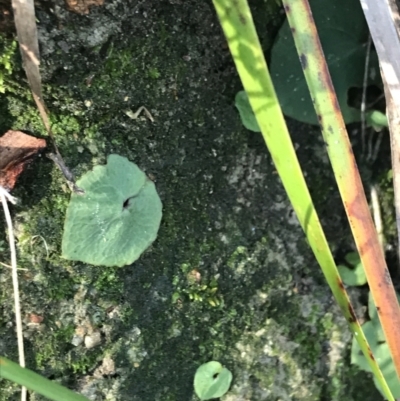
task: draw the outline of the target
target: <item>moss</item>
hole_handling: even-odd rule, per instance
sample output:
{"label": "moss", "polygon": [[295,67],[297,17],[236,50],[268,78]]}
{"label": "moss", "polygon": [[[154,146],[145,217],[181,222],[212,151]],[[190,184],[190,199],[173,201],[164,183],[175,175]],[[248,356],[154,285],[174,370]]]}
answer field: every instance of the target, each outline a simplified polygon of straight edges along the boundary
{"label": "moss", "polygon": [[150,67],[148,71],[148,74],[149,78],[153,79],[157,79],[161,77],[161,73],[159,71],[156,67]]}
{"label": "moss", "polygon": [[12,74],[14,67],[15,60],[15,56],[17,49],[17,42],[14,40],[10,40],[0,35],[0,55],[1,53],[0,60],[0,93],[5,93],[6,89],[6,82]]}
{"label": "moss", "polygon": [[[50,36],[42,46],[54,45],[57,50],[45,56],[45,95],[58,145],[67,164],[78,177],[114,152],[126,156],[153,177],[163,202],[163,217],[158,238],[135,264],[121,269],[95,267],[60,259],[63,222],[70,194],[62,175],[46,157],[39,158],[26,169],[13,193],[21,200],[13,210],[20,265],[29,270],[22,274],[20,283],[24,316],[32,312],[44,315],[43,330],[27,331],[29,366],[80,391],[107,399],[154,400],[193,399],[192,381],[196,367],[211,359],[219,360],[234,372],[234,384],[229,396],[246,399],[318,400],[323,398],[336,401],[346,393],[337,383],[343,383],[342,375],[349,375],[349,383],[354,372],[337,362],[332,362],[332,377],[325,361],[328,351],[326,345],[334,340],[346,345],[346,327],[337,310],[332,311],[330,294],[297,226],[288,226],[286,198],[264,145],[251,146],[248,132],[243,130],[233,105],[233,98],[240,85],[215,16],[208,2],[189,1],[173,6],[167,2],[147,2],[146,18],[121,4],[107,3],[108,8],[84,19],[68,15],[62,31],[50,24],[45,28]],[[13,127],[44,135],[44,131],[19,68],[7,82],[6,100],[0,102],[8,117],[0,121],[3,130]],[[0,293],[5,312],[0,323],[1,351],[16,360],[13,330],[6,325],[13,320],[10,298]],[[79,328],[101,331],[101,343],[92,349],[70,343]],[[116,362],[117,372],[97,379],[94,374],[106,354]],[[92,47],[87,44],[101,24],[112,28],[105,41]],[[154,124],[141,115],[134,121],[126,115],[125,110],[135,110],[144,104],[155,118]],[[2,386],[4,400],[17,398],[12,390]],[[56,47],[61,40],[72,48],[68,54]],[[8,275],[4,280],[4,289],[12,285]],[[359,400],[350,390],[347,401]],[[265,24],[264,11],[256,16]],[[111,24],[121,21],[117,29]]]}
{"label": "moss", "polygon": [[379,181],[378,179],[379,193],[379,198],[381,211],[382,215],[383,225],[383,229],[386,243],[392,244],[397,242],[397,238],[396,218],[394,209],[392,206],[394,203],[393,175],[392,170],[391,169],[387,173],[381,174]]}

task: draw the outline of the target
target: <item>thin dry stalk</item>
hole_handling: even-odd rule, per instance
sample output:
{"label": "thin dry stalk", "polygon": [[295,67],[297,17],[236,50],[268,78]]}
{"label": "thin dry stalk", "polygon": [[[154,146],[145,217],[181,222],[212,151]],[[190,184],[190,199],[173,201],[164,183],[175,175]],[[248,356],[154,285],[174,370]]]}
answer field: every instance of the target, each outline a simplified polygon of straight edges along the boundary
{"label": "thin dry stalk", "polygon": [[[20,308],[19,289],[17,269],[17,260],[16,255],[15,240],[10,212],[8,207],[7,200],[14,204],[16,203],[16,199],[9,194],[4,188],[0,186],[0,196],[8,229],[9,243],[11,256],[12,278],[14,294],[14,302],[16,323],[17,337],[19,356],[19,362],[20,366],[25,367],[25,361],[21,314]],[[21,401],[26,401],[27,392],[26,387],[22,387],[21,397]]]}

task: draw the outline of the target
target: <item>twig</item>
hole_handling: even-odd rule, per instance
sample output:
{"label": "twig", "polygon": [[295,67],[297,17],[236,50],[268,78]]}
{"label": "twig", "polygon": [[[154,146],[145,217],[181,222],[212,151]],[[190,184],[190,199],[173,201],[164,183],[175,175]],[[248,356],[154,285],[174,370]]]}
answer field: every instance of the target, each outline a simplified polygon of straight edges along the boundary
{"label": "twig", "polygon": [[47,258],[49,257],[49,251],[47,243],[44,237],[40,235],[36,235],[32,237],[30,242],[31,250],[32,255],[33,253],[32,249],[33,241],[37,238],[43,239],[42,240],[43,242],[46,250]]}
{"label": "twig", "polygon": [[66,166],[64,161],[59,152],[58,151],[55,153],[50,153],[46,156],[53,161],[63,174],[65,178],[70,189],[75,193],[80,195],[84,194],[84,190],[78,187],[75,182],[75,179],[72,173],[67,166]]}
{"label": "twig", "polygon": [[[7,268],[12,269],[12,266],[9,265],[5,263],[1,262],[0,261],[0,265],[1,265]],[[27,271],[29,270],[25,268],[19,268],[16,270]]]}
{"label": "twig", "polygon": [[[16,203],[16,198],[13,197],[0,185],[0,196],[8,229],[9,242],[11,257],[12,277],[14,293],[14,302],[16,323],[19,358],[19,363],[21,367],[25,367],[25,361],[21,314],[20,307],[19,290],[17,268],[17,264],[15,242],[11,216],[8,207],[7,200],[14,204]],[[22,387],[21,396],[21,401],[25,401],[27,393],[26,387]]]}

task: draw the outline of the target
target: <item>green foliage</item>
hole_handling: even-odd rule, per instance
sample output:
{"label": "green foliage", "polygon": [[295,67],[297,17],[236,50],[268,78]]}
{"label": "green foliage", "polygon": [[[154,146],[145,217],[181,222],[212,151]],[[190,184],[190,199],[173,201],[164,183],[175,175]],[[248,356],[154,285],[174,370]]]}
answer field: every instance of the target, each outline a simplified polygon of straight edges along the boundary
{"label": "green foliage", "polygon": [[377,110],[374,110],[367,113],[366,114],[366,121],[368,125],[369,126],[373,126],[376,131],[380,131],[383,127],[388,127],[388,121],[387,116],[383,113]]}
{"label": "green foliage", "polygon": [[239,91],[235,98],[235,105],[239,112],[240,117],[242,122],[246,129],[256,132],[261,132],[261,131],[257,122],[253,111],[250,105],[248,97],[245,91]]}
{"label": "green foliage", "polygon": [[[373,301],[371,293],[369,293],[368,311],[370,320],[362,325],[363,330],[371,348],[374,356],[378,363],[393,395],[396,399],[400,398],[400,381],[397,375],[387,342],[386,342],[382,327],[378,317],[377,309]],[[371,369],[365,357],[361,351],[355,337],[353,337],[351,353],[351,363],[356,365],[361,369],[367,372],[371,372]],[[382,391],[380,385],[374,377],[374,382],[379,391]],[[397,296],[400,304],[400,295],[398,294]]]}
{"label": "green foliage", "polygon": [[148,77],[152,79],[156,79],[160,78],[161,74],[157,68],[155,67],[150,67],[148,71]]}
{"label": "green foliage", "polygon": [[181,267],[182,272],[184,275],[184,279],[178,275],[174,278],[173,282],[175,289],[175,291],[172,296],[172,302],[174,303],[186,296],[188,297],[190,301],[197,302],[207,302],[210,306],[215,307],[219,306],[223,304],[223,299],[218,293],[218,281],[214,278],[208,279],[201,276],[200,272],[196,269],[191,268],[191,264],[184,263]]}
{"label": "green foliage", "polygon": [[162,205],[154,185],[138,167],[123,157],[116,155],[109,155],[106,166],[97,166],[78,181],[77,185],[85,191],[84,195],[73,193],[66,214],[62,244],[62,256],[67,259],[77,260],[95,265],[112,266],[122,266],[133,263],[156,238],[162,215]]}
{"label": "green foliage", "polygon": [[[353,87],[363,88],[363,80],[365,64],[365,43],[369,34],[359,2],[355,0],[334,2],[327,0],[310,1],[313,14],[337,95],[345,122],[348,123],[360,121],[361,111],[348,105],[348,90]],[[287,20],[283,25],[273,47],[271,56],[272,60],[270,66],[272,79],[284,114],[302,122],[313,124],[318,124],[317,118],[307,85],[296,50],[289,25]],[[261,132],[245,92],[240,90],[235,97],[235,105],[239,111],[240,117],[244,126],[251,131]],[[367,123],[375,127],[387,126],[387,120],[384,114],[374,110],[366,114]],[[370,67],[372,71],[379,71],[378,60],[375,52],[371,50]],[[380,84],[379,74],[374,74],[378,77],[369,80],[367,84]]]}
{"label": "green foliage", "polygon": [[232,379],[232,373],[218,362],[214,361],[211,361],[200,366],[195,373],[194,382],[194,387],[196,395],[202,400],[207,400],[222,397],[229,389]]}
{"label": "green foliage", "polygon": [[[348,91],[351,87],[362,88],[366,53],[366,44],[368,37],[368,28],[360,4],[359,0],[310,0],[310,5],[329,69],[334,85],[344,119],[346,123],[360,121],[360,111],[347,105]],[[289,25],[286,20],[280,31],[271,53],[271,74],[278,97],[284,114],[302,122],[313,124],[319,124],[296,50]],[[379,67],[376,52],[371,49],[370,66],[376,78],[370,80],[368,84],[379,84]]]}
{"label": "green foliage", "polygon": [[367,284],[367,279],[365,273],[359,254],[355,252],[351,252],[344,257],[349,266],[343,265],[338,265],[338,269],[341,277],[344,283],[350,286],[361,286]]}
{"label": "green foliage", "polygon": [[17,45],[16,41],[9,42],[4,38],[0,37],[0,93],[5,93],[6,90],[5,79],[11,75],[13,70],[13,59],[16,49]]}

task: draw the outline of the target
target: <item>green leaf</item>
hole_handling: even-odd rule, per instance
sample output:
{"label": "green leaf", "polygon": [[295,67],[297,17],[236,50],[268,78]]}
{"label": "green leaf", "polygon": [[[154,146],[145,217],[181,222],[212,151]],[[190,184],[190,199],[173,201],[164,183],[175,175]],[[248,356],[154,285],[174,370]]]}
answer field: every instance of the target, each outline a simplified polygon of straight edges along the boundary
{"label": "green leaf", "polygon": [[361,263],[360,255],[356,252],[350,252],[346,254],[345,257],[346,262],[350,264],[351,266],[356,267],[360,265]]}
{"label": "green leaf", "polygon": [[353,286],[359,286],[367,284],[367,279],[358,253],[352,252],[345,256],[346,261],[353,267],[351,268],[344,265],[339,265],[338,270],[343,281],[346,285]]}
{"label": "green leaf", "polygon": [[235,97],[235,105],[239,112],[240,117],[242,122],[246,129],[256,132],[261,132],[261,131],[257,122],[253,111],[249,102],[248,96],[245,91],[239,91]]}
{"label": "green leaf", "polygon": [[[400,397],[400,380],[398,379],[389,348],[386,342],[380,342],[377,337],[375,328],[372,322],[367,322],[362,327],[370,345],[374,356],[395,399]],[[354,336],[353,338],[351,356],[351,363],[356,365],[361,369],[368,372],[372,372],[365,357],[362,353]],[[378,390],[382,392],[379,384],[374,378],[374,382]]]}
{"label": "green leaf", "polygon": [[66,214],[62,244],[62,256],[67,259],[80,261],[94,265],[113,266],[122,266],[133,263],[156,238],[162,215],[162,205],[153,182],[133,163],[118,155],[109,155],[107,161],[107,165],[94,167],[93,171],[86,173],[76,184],[86,192],[82,195],[73,193]]}
{"label": "green leaf", "polygon": [[[360,110],[348,106],[347,102],[348,90],[352,87],[362,88],[368,35],[368,28],[360,4],[359,0],[309,0],[310,4],[329,69],[337,95],[343,116],[346,123],[360,121]],[[270,69],[275,88],[284,114],[302,122],[313,124],[318,124],[317,118],[295,47],[289,24],[285,21],[272,49]],[[371,50],[370,59],[370,67],[375,74],[375,80],[371,79],[368,84],[379,83],[379,66],[375,50]]]}
{"label": "green leaf", "polygon": [[[351,356],[351,363],[357,365],[361,369],[368,372],[372,371],[370,366],[367,360],[363,354],[359,346],[355,336],[354,336],[352,341]],[[372,346],[377,344],[377,340],[376,331],[371,321],[369,321],[362,325],[362,328],[368,342]]]}
{"label": "green leaf", "polygon": [[[369,291],[368,306],[368,313],[372,323],[374,325],[376,332],[377,341],[380,342],[385,342],[386,340],[380,321],[378,315],[377,309],[374,302],[371,291],[370,293]],[[400,294],[397,293],[397,298],[400,305]]]}
{"label": "green leaf", "polygon": [[232,373],[227,369],[222,366],[219,362],[211,361],[200,366],[195,373],[194,382],[194,387],[196,395],[202,400],[207,400],[223,396],[229,389],[232,379]]}
{"label": "green leaf", "polygon": [[[393,395],[396,399],[400,398],[400,379],[398,378],[390,352],[389,345],[385,342],[384,343],[378,344],[373,351],[375,357],[380,367],[390,389]],[[374,377],[374,382],[379,391],[382,393],[381,387]]]}
{"label": "green leaf", "polygon": [[379,131],[380,130],[384,127],[388,127],[388,120],[386,114],[383,113],[377,110],[373,110],[371,111],[366,113],[366,121],[368,125],[368,126],[372,126],[375,130]]}
{"label": "green leaf", "polygon": [[[395,369],[388,345],[386,342],[382,327],[379,320],[376,307],[374,303],[370,292],[369,294],[368,307],[371,320],[362,325],[363,330],[376,360],[395,399],[400,398],[400,382]],[[351,363],[356,365],[361,369],[368,372],[372,371],[365,357],[361,351],[355,337],[353,337],[351,353]],[[378,390],[382,392],[379,384],[374,377],[374,382]],[[400,304],[400,295],[397,294],[398,299]]]}

